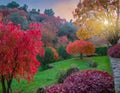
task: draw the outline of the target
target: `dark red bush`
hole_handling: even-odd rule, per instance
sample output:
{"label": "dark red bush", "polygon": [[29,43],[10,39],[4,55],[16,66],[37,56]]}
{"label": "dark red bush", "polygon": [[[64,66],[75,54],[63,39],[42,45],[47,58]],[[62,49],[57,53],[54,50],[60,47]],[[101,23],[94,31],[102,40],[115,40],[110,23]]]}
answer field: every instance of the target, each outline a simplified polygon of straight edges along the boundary
{"label": "dark red bush", "polygon": [[45,90],[46,93],[65,93],[63,89],[62,88],[62,84],[58,84],[54,85],[50,87],[46,87]]}
{"label": "dark red bush", "polygon": [[61,84],[53,85],[52,87],[48,87],[44,90],[47,91],[44,93],[115,93],[114,88],[113,77],[106,72],[94,70],[85,70],[87,71],[82,71],[71,75],[66,79],[65,80],[63,84]]}
{"label": "dark red bush", "polygon": [[108,56],[118,58],[120,58],[120,43],[116,45],[109,48],[108,51]]}
{"label": "dark red bush", "polygon": [[[64,82],[62,86],[65,91],[61,93],[115,93],[114,88],[113,79],[114,78],[107,73],[107,72],[92,70],[88,70],[84,71],[73,74],[67,78]],[[50,91],[49,93],[51,93]]]}

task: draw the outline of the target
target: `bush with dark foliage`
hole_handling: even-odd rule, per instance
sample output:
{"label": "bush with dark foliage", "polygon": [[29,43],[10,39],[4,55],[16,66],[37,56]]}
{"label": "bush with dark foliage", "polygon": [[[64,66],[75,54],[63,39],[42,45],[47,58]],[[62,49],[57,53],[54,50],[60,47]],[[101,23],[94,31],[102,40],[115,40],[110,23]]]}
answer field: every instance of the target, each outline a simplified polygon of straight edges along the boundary
{"label": "bush with dark foliage", "polygon": [[57,83],[63,83],[66,78],[72,74],[80,71],[78,67],[72,67],[70,68],[66,71],[61,71],[59,74],[58,78]]}
{"label": "bush with dark foliage", "polygon": [[102,56],[106,56],[107,54],[108,48],[106,47],[100,47],[96,48],[95,54],[96,53],[98,55]]}
{"label": "bush with dark foliage", "polygon": [[92,70],[85,70],[87,71],[83,71],[78,73],[73,74],[66,79],[63,84],[63,89],[66,91],[63,93],[115,93],[114,88],[113,77],[108,74],[107,72]]}
{"label": "bush with dark foliage", "polygon": [[50,48],[46,47],[43,49],[45,49],[45,53],[44,57],[42,57],[38,55],[36,56],[37,60],[41,62],[41,66],[44,70],[49,68],[53,68],[52,67],[48,65],[52,62],[54,62],[54,54],[52,50]]}
{"label": "bush with dark foliage", "polygon": [[46,90],[46,93],[115,93],[113,79],[113,77],[106,72],[94,70],[85,70],[87,71],[82,71],[71,75],[65,79],[64,83],[57,85],[53,85],[52,87],[48,87],[44,90]]}
{"label": "bush with dark foliage", "polygon": [[60,48],[59,46],[57,50],[59,55],[62,59],[67,59],[71,57],[71,55],[69,55],[66,51],[66,47],[64,46],[60,46]]}
{"label": "bush with dark foliage", "polygon": [[46,93],[65,93],[62,87],[62,84],[57,84],[55,85],[54,85],[50,87],[46,87],[45,92]]}
{"label": "bush with dark foliage", "polygon": [[36,93],[46,93],[44,88],[41,87],[37,89]]}
{"label": "bush with dark foliage", "polygon": [[108,49],[108,56],[116,58],[120,58],[120,43],[118,44],[117,44],[113,46]]}
{"label": "bush with dark foliage", "polygon": [[89,67],[96,68],[97,68],[98,64],[92,60],[88,60]]}

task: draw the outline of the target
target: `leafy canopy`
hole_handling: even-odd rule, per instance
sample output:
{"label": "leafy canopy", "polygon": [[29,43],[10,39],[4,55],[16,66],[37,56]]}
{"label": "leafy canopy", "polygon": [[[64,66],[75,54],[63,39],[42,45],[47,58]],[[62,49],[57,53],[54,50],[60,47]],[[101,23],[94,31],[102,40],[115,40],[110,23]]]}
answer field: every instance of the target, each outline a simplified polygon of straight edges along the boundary
{"label": "leafy canopy", "polygon": [[[94,53],[95,52],[95,48],[93,43],[88,41],[79,40],[75,40],[74,42],[69,43],[67,47],[66,48],[67,53],[70,54],[84,54],[89,55]],[[81,57],[81,59],[82,59],[82,58]]]}
{"label": "leafy canopy", "polygon": [[[31,27],[34,25],[31,25],[29,30],[25,31],[23,29],[22,31],[20,25],[16,26],[9,22],[8,24],[0,23],[0,79],[2,83],[3,91],[3,93],[10,93],[5,90],[9,91],[11,87],[12,79],[14,78],[18,80],[18,81],[22,78],[29,80],[32,80],[33,78],[33,77],[37,71],[37,69],[40,65],[40,64],[36,59],[36,55],[38,54],[42,56],[44,56],[44,53],[43,44],[41,40],[41,31],[39,29]],[[7,84],[4,84],[5,83]]]}
{"label": "leafy canopy", "polygon": [[[75,8],[74,16],[76,17],[76,21],[75,24],[79,26],[85,31],[87,31],[88,35],[89,35],[91,36],[86,36],[86,33],[82,33],[84,32],[82,31],[81,30],[82,38],[85,34],[85,38],[83,39],[87,38],[87,39],[92,37],[95,36],[101,36],[101,37],[106,39],[107,41],[113,45],[116,44],[120,37],[119,32],[120,34],[120,30],[119,23],[120,25],[119,14],[119,8],[120,10],[119,0],[84,0],[82,1],[80,0],[79,5],[78,3],[76,10]],[[79,36],[80,30],[77,35],[78,35],[79,38]]]}

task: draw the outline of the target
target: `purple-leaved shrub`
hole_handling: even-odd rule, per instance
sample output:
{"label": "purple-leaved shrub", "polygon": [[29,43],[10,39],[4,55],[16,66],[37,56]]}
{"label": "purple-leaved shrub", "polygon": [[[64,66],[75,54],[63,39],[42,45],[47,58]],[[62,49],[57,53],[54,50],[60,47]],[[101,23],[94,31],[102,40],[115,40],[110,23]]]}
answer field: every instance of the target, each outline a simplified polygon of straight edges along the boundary
{"label": "purple-leaved shrub", "polygon": [[48,93],[65,93],[62,87],[62,84],[56,84],[52,86],[50,86],[45,88],[45,92]]}
{"label": "purple-leaved shrub", "polygon": [[44,90],[46,90],[46,93],[115,93],[114,88],[113,77],[106,72],[102,71],[92,70],[84,70],[86,71],[82,71],[71,75],[65,79],[64,83],[57,85],[53,85],[52,87],[48,87]]}
{"label": "purple-leaved shrub", "polygon": [[118,44],[117,44],[113,46],[108,49],[108,56],[116,58],[120,58],[120,43]]}

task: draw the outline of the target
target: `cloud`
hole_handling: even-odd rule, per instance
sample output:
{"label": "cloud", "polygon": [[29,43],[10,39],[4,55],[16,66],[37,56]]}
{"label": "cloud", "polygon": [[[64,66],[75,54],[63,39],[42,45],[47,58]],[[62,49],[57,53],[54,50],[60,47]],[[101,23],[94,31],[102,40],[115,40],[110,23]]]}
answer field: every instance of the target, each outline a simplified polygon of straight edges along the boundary
{"label": "cloud", "polygon": [[57,3],[53,8],[55,12],[56,17],[57,16],[61,16],[59,17],[64,18],[68,21],[70,21],[72,18],[74,20],[72,12],[74,11],[77,5],[79,0],[66,0],[63,2]]}

